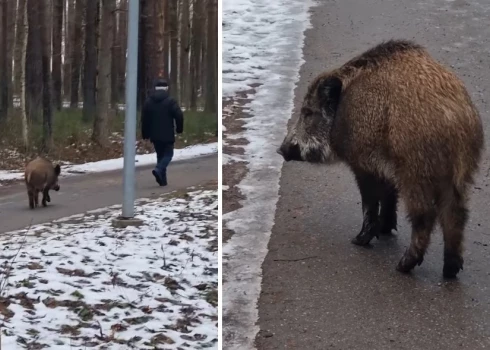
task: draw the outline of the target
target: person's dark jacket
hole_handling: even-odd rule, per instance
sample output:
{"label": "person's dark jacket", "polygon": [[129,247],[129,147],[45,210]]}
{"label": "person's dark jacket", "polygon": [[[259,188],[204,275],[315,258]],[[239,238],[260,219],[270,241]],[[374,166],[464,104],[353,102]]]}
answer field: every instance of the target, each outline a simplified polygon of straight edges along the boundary
{"label": "person's dark jacket", "polygon": [[173,98],[168,95],[167,91],[163,90],[154,90],[153,94],[145,101],[142,111],[142,138],[152,141],[158,141],[167,143],[171,143],[175,142],[175,131],[180,135],[183,131],[183,114],[178,104]]}

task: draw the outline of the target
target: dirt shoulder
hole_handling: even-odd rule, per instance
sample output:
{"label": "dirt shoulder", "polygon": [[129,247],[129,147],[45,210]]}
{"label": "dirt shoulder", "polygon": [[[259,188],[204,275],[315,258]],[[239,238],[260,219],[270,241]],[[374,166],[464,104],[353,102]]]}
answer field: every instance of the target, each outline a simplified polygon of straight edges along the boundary
{"label": "dirt shoulder", "polygon": [[[244,197],[238,186],[247,173],[247,162],[242,160],[245,153],[244,148],[249,142],[244,138],[238,135],[245,130],[244,126],[247,119],[252,117],[246,110],[245,106],[252,100],[250,96],[254,94],[256,89],[259,85],[251,86],[251,89],[238,93],[233,98],[223,99],[223,115],[222,120],[224,128],[223,135],[223,166],[222,170],[223,174],[223,206],[222,210],[223,214],[231,212],[241,208],[240,202]],[[233,235],[233,231],[223,226],[223,243],[226,243]]]}

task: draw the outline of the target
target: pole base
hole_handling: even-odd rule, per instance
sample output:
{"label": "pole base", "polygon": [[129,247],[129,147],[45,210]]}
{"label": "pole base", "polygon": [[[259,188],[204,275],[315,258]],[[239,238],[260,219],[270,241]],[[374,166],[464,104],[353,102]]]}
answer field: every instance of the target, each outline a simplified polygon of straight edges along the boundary
{"label": "pole base", "polygon": [[140,219],[134,218],[125,218],[120,216],[112,220],[112,226],[116,228],[125,228],[130,226],[137,227],[141,226],[144,222]]}

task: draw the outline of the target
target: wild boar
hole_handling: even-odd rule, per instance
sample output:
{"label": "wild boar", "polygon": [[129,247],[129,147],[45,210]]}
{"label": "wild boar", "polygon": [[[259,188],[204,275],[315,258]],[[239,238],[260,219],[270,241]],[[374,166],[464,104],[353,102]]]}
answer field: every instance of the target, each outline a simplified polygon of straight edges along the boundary
{"label": "wild boar", "polygon": [[30,208],[33,209],[38,206],[38,196],[40,191],[43,195],[42,200],[42,204],[45,208],[50,200],[49,190],[59,191],[60,187],[58,180],[61,169],[59,164],[54,166],[49,160],[41,157],[38,157],[27,164],[25,171],[25,176],[24,176],[28,194]]}
{"label": "wild boar", "polygon": [[422,263],[436,220],[441,224],[444,238],[444,259],[443,276],[453,279],[463,267],[462,244],[465,225],[468,219],[468,190],[478,169],[484,147],[484,136],[481,118],[461,80],[452,72],[431,57],[425,48],[412,41],[392,40],[380,44],[355,57],[340,67],[319,75],[311,83],[305,96],[297,122],[289,131],[278,151],[286,161],[292,160],[328,164],[339,162],[347,164],[354,174],[362,200],[363,223],[360,233],[351,241],[356,245],[366,245],[381,234],[390,234],[397,229],[397,205],[399,197],[405,202],[412,229],[411,243],[398,264],[396,269],[406,273]]}

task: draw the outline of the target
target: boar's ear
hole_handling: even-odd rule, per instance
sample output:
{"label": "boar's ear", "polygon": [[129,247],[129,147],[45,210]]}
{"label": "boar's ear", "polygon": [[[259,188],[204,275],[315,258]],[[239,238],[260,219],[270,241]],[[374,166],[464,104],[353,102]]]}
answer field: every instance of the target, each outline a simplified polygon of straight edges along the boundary
{"label": "boar's ear", "polygon": [[60,170],[61,172],[60,166],[61,165],[57,164],[54,169],[55,171],[55,173],[58,177],[60,174]]}
{"label": "boar's ear", "polygon": [[337,109],[338,105],[340,101],[342,86],[342,82],[339,77],[333,76],[329,76],[320,82],[318,88],[318,93],[320,105],[322,108],[329,109],[335,113]]}

